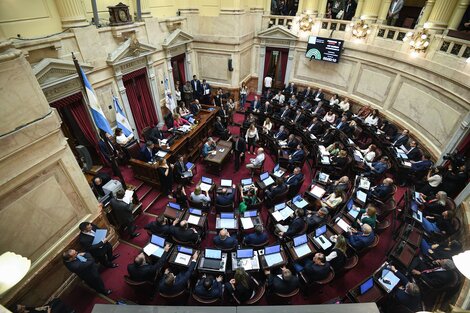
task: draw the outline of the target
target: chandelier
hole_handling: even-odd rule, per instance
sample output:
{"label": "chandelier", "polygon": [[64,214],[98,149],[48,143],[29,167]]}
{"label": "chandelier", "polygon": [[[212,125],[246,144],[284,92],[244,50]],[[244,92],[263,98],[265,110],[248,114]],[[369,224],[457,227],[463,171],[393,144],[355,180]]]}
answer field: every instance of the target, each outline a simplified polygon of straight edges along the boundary
{"label": "chandelier", "polygon": [[352,32],[353,37],[360,39],[362,39],[366,38],[369,33],[371,32],[368,25],[363,19],[359,19],[359,20],[350,24],[350,25]]}
{"label": "chandelier", "polygon": [[412,54],[417,54],[420,52],[425,52],[430,43],[430,40],[429,35],[426,29],[422,29],[415,32],[408,32],[403,39],[404,42],[409,44],[412,52]]}
{"label": "chandelier", "polygon": [[311,30],[313,25],[313,19],[310,15],[304,14],[306,15],[302,15],[299,21],[299,26],[300,30],[305,31],[307,31],[306,32]]}

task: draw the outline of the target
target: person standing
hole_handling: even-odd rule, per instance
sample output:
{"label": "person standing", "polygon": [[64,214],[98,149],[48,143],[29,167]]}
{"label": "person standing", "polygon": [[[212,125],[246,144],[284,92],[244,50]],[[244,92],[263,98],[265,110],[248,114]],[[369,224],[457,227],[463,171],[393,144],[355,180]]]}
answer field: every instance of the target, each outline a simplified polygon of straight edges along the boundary
{"label": "person standing", "polygon": [[393,0],[390,6],[387,16],[387,25],[395,26],[396,23],[399,17],[399,14],[404,4],[404,0]]}
{"label": "person standing", "polygon": [[172,164],[169,165],[166,160],[167,159],[162,159],[158,162],[157,169],[160,182],[161,190],[163,194],[169,196],[167,197],[171,199],[173,198],[171,194],[173,182],[173,169],[174,165]]}
{"label": "person standing", "polygon": [[240,167],[240,163],[244,163],[245,159],[246,144],[244,140],[244,139],[237,135],[234,136],[234,140],[232,143],[232,150],[234,154],[235,160],[235,171],[238,171]]}
{"label": "person standing", "polygon": [[246,102],[248,91],[248,89],[245,83],[243,82],[240,89],[240,106],[243,110]]}
{"label": "person standing", "polygon": [[110,203],[112,211],[119,225],[124,225],[127,229],[130,236],[134,238],[140,235],[140,233],[134,231],[138,228],[134,225],[134,219],[132,213],[132,207],[130,203],[127,203],[123,200],[125,193],[122,189],[116,192],[116,198],[111,198]]}

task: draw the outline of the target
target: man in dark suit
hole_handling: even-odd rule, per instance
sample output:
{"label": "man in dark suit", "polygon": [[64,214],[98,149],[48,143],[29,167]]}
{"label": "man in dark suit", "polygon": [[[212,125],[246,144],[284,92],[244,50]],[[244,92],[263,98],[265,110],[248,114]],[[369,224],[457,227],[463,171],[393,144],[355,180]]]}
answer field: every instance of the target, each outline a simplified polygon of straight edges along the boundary
{"label": "man in dark suit", "polygon": [[[421,306],[421,297],[420,290],[417,284],[409,281],[407,277],[400,272],[392,265],[390,269],[400,280],[399,287],[394,289],[392,293],[392,308],[393,304],[397,304],[402,305],[408,308],[409,310],[414,312],[419,310]],[[386,312],[397,312],[392,310],[388,311]],[[387,304],[387,309],[389,306]]]}
{"label": "man in dark suit", "polygon": [[281,109],[280,114],[279,118],[284,119],[290,120],[291,118],[291,114],[292,112],[288,104],[287,104]]}
{"label": "man in dark suit", "polygon": [[88,252],[104,266],[111,268],[117,267],[118,265],[111,262],[119,256],[119,254],[113,255],[112,245],[109,242],[109,237],[104,238],[103,240],[95,244],[93,242],[95,237],[95,233],[98,228],[97,226],[91,223],[87,222],[82,222],[79,226],[80,231],[79,238],[79,242],[82,249]]}
{"label": "man in dark suit", "polygon": [[237,135],[235,135],[232,144],[232,152],[234,153],[235,161],[235,171],[238,171],[240,167],[240,163],[244,164],[245,158],[246,144],[244,139]]}
{"label": "man in dark suit", "polygon": [[234,248],[237,246],[238,242],[236,238],[235,237],[231,237],[228,231],[225,228],[220,230],[219,235],[215,236],[213,239],[214,244],[219,248],[226,249]]}
{"label": "man in dark suit", "polygon": [[216,120],[216,121],[214,125],[214,134],[217,136],[221,137],[221,139],[226,140],[230,137],[230,133],[229,132],[224,126],[222,123],[221,117],[217,115]]}
{"label": "man in dark suit", "polygon": [[294,134],[290,134],[286,143],[286,147],[290,152],[294,152],[296,149],[299,143],[299,142],[295,136]]}
{"label": "man in dark suit", "polygon": [[176,181],[180,183],[189,183],[192,177],[192,172],[190,176],[184,177],[184,173],[188,172],[189,175],[188,169],[184,161],[184,157],[181,155],[177,155],[177,160],[174,165],[174,173]]}
{"label": "man in dark suit", "polygon": [[313,99],[316,103],[320,103],[319,102],[324,100],[324,94],[321,88],[317,90],[313,95]]}
{"label": "man in dark suit", "polygon": [[188,282],[195,268],[199,253],[197,250],[192,257],[191,263],[186,271],[182,271],[175,275],[171,272],[169,268],[165,269],[165,273],[159,284],[159,292],[166,295],[174,295],[184,290],[188,287]]}
{"label": "man in dark suit", "polygon": [[167,259],[170,246],[168,243],[164,248],[164,252],[158,261],[154,264],[149,263],[144,253],[142,252],[138,254],[135,258],[133,263],[129,264],[127,268],[130,277],[133,281],[140,282],[147,281],[153,283],[155,280],[162,267],[165,263]]}
{"label": "man in dark suit", "polygon": [[203,278],[198,281],[196,285],[194,290],[194,294],[201,298],[206,299],[213,299],[222,297],[222,285],[223,277],[220,275],[215,279],[211,276],[204,275]]}
{"label": "man in dark suit", "polygon": [[432,288],[441,289],[448,287],[451,287],[453,282],[454,282],[455,272],[454,272],[456,268],[454,262],[450,259],[440,259],[435,261],[429,266],[423,262],[418,266],[419,270],[414,268],[411,273]]}
{"label": "man in dark suit", "polygon": [[202,98],[202,102],[206,104],[209,104],[210,102],[211,90],[211,86],[207,83],[205,79],[203,79],[201,87]]}
{"label": "man in dark suit", "polygon": [[284,92],[288,94],[293,95],[297,94],[297,88],[293,82],[292,82],[285,88]]}
{"label": "man in dark suit", "polygon": [[314,116],[311,123],[305,130],[316,136],[320,134],[322,132],[323,126],[321,120],[320,122],[317,116]]}
{"label": "man in dark suit", "polygon": [[145,145],[141,148],[141,152],[142,160],[146,162],[153,162],[154,160],[154,153],[155,155],[154,148],[155,146],[153,142],[151,141],[147,141]]}
{"label": "man in dark suit", "polygon": [[402,145],[406,145],[409,139],[409,131],[406,129],[404,129],[401,134],[397,135],[394,139],[392,143],[394,147],[399,147]]}
{"label": "man in dark suit", "polygon": [[269,101],[266,101],[264,105],[263,104],[260,110],[260,112],[264,114],[264,115],[268,115],[270,116],[273,112],[273,108]]}
{"label": "man in dark suit", "polygon": [[326,223],[326,219],[328,215],[329,212],[327,208],[323,207],[316,212],[308,211],[306,221],[308,225],[308,232],[312,231],[316,228]]}
{"label": "man in dark suit", "polygon": [[274,139],[279,140],[283,140],[287,139],[288,135],[285,129],[284,125],[281,125],[279,129],[274,135]]}
{"label": "man in dark suit", "polygon": [[103,190],[103,186],[107,184],[111,179],[111,178],[108,174],[101,172],[95,175],[93,179],[93,185],[99,197],[100,196],[101,197],[105,195],[105,193]]}
{"label": "man in dark suit", "polygon": [[307,111],[305,112],[309,112],[311,110],[312,106],[312,104],[309,99],[305,98],[302,102],[300,106],[302,110]]}
{"label": "man in dark suit", "polygon": [[165,237],[169,235],[170,231],[170,226],[167,218],[162,214],[161,215],[157,215],[157,216],[154,221],[147,224],[144,228],[144,229],[148,230],[153,234]]}
{"label": "man in dark suit", "polygon": [[313,91],[312,91],[310,86],[307,87],[307,88],[303,90],[302,95],[305,98],[307,98],[313,95]]}
{"label": "man in dark suit", "polygon": [[312,112],[312,114],[318,116],[319,118],[323,118],[323,117],[326,113],[326,112],[323,106],[323,101],[319,101],[317,105],[315,107]]}
{"label": "man in dark suit", "polygon": [[151,129],[148,133],[146,140],[149,141],[151,141],[155,144],[159,144],[159,140],[160,141],[166,138],[164,136],[159,126],[155,126],[155,127]]}
{"label": "man in dark suit", "polygon": [[287,176],[285,181],[288,186],[296,186],[301,182],[304,177],[305,176],[301,173],[301,169],[300,167],[296,167],[293,172],[292,174]]}
{"label": "man in dark suit", "polygon": [[112,291],[110,289],[106,289],[102,280],[99,274],[98,267],[90,253],[78,253],[76,250],[70,249],[62,253],[63,261],[68,270],[75,274],[88,285],[96,291],[105,295],[109,295]]}
{"label": "man in dark suit", "polygon": [[310,281],[316,281],[324,279],[327,277],[331,270],[329,262],[327,262],[325,257],[323,253],[316,253],[312,259],[307,259],[304,266],[303,271],[306,277]]}
{"label": "man in dark suit", "polygon": [[[234,203],[234,197],[235,193],[233,192],[231,192],[229,193],[227,188],[222,188],[221,192],[219,193],[217,193],[216,200],[216,204],[218,205],[222,205],[224,206],[229,205]],[[235,189],[235,185],[234,184],[233,189]]]}
{"label": "man in dark suit", "polygon": [[172,227],[170,227],[170,233],[173,237],[179,241],[184,242],[188,242],[195,243],[199,240],[200,236],[195,228],[189,228],[189,223],[185,220],[179,221],[179,219],[175,219],[173,223]]}
{"label": "man in dark suit", "polygon": [[345,5],[345,9],[343,17],[344,20],[350,20],[354,17],[357,5],[356,0],[347,0],[347,2]]}
{"label": "man in dark suit", "polygon": [[275,184],[269,187],[265,192],[265,194],[266,198],[271,200],[275,198],[276,196],[281,194],[286,191],[288,187],[287,186],[285,183],[283,178],[282,177],[278,177],[280,178],[277,178]]}
{"label": "man in dark suit", "polygon": [[202,90],[202,86],[200,80],[198,80],[196,75],[193,75],[193,80],[191,80],[191,84],[193,91],[193,98],[199,100],[201,95]]}
{"label": "man in dark suit", "polygon": [[382,201],[386,200],[392,193],[393,191],[393,179],[389,178],[385,178],[381,184],[371,188],[370,195]]}
{"label": "man in dark suit", "polygon": [[287,237],[292,238],[292,237],[301,233],[305,226],[304,216],[305,214],[303,209],[299,209],[297,208],[294,213],[294,218],[291,223],[287,226],[280,224],[276,224],[275,228],[279,237]]}
{"label": "man in dark suit", "polygon": [[141,234],[135,231],[137,227],[135,226],[133,217],[131,204],[126,203],[122,200],[125,194],[124,190],[120,190],[116,192],[116,198],[112,198],[110,201],[111,208],[114,215],[119,225],[125,225],[129,234],[132,238],[136,237]]}
{"label": "man in dark suit", "polygon": [[361,227],[361,232],[358,231],[352,228],[347,232],[344,233],[344,235],[347,239],[348,244],[357,250],[361,250],[371,245],[374,241],[375,235],[370,225],[364,223]]}
{"label": "man in dark suit", "polygon": [[351,133],[351,129],[348,122],[347,117],[348,116],[343,115],[339,121],[337,122],[336,127],[339,130],[343,132],[347,135],[348,135]]}
{"label": "man in dark suit", "polygon": [[272,293],[285,294],[289,294],[299,287],[299,280],[297,276],[292,274],[292,272],[284,266],[281,269],[281,279],[279,276],[272,273],[268,269],[264,271],[268,277],[267,284],[268,292],[272,294]]}
{"label": "man in dark suit", "polygon": [[264,243],[268,240],[268,236],[266,232],[264,230],[263,226],[259,224],[254,227],[254,232],[250,234],[245,235],[244,240],[244,244],[247,245],[259,245]]}
{"label": "man in dark suit", "polygon": [[420,150],[416,141],[412,140],[410,143],[410,147],[406,154],[407,154],[408,159],[412,161],[418,161],[421,159],[422,155],[421,150]]}
{"label": "man in dark suit", "polygon": [[303,124],[305,116],[304,118],[304,116],[301,111],[302,110],[298,110],[297,109],[296,114],[293,120],[293,123],[299,125],[297,126],[301,126]]}
{"label": "man in dark suit", "polygon": [[289,163],[300,162],[304,159],[305,155],[305,153],[303,149],[303,145],[302,144],[298,144],[295,151],[290,155],[289,159]]}
{"label": "man in dark suit", "polygon": [[190,105],[190,109],[191,113],[195,116],[199,113],[202,108],[201,103],[200,105],[199,100],[195,99]]}

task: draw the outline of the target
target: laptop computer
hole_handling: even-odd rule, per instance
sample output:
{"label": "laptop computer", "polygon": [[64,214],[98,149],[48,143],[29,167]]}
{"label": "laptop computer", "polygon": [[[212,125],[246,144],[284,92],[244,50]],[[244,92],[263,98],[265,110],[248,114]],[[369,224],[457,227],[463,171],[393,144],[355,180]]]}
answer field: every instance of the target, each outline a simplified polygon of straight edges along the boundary
{"label": "laptop computer", "polygon": [[293,242],[295,247],[300,246],[307,243],[308,239],[306,234],[304,234],[293,238]]}
{"label": "laptop computer", "polygon": [[219,269],[221,264],[222,255],[222,251],[220,250],[215,249],[211,249],[205,248],[203,267],[213,269]]}
{"label": "laptop computer", "polygon": [[216,228],[223,228],[234,229],[236,226],[236,222],[234,213],[221,213],[220,218],[216,220]]}
{"label": "laptop computer", "polygon": [[161,257],[164,253],[165,239],[156,235],[152,235],[150,241],[150,243],[146,245],[143,249],[144,253],[148,255],[153,255],[157,257]]}
{"label": "laptop computer", "polygon": [[308,205],[309,203],[300,196],[302,195],[297,195],[297,196],[293,198],[293,202],[295,206],[301,209],[302,209]]}
{"label": "laptop computer", "polygon": [[253,184],[253,182],[252,178],[245,178],[247,179],[242,179],[241,181],[241,185],[244,187],[248,186]]}
{"label": "laptop computer", "polygon": [[361,283],[359,290],[360,288],[360,294],[362,295],[364,294],[373,287],[374,283],[373,277],[371,277],[362,284]]}
{"label": "laptop computer", "polygon": [[192,170],[194,167],[195,166],[194,163],[188,162],[186,163],[186,167],[188,170]]}
{"label": "laptop computer", "polygon": [[411,202],[412,217],[417,221],[421,223],[422,223],[423,215],[421,211],[420,211],[416,202],[414,201]]}
{"label": "laptop computer", "polygon": [[268,266],[269,267],[279,263],[283,262],[283,259],[281,253],[281,249],[280,245],[272,245],[274,246],[269,246],[265,247],[264,252],[264,257],[266,262]]}
{"label": "laptop computer", "polygon": [[327,230],[327,226],[325,225],[318,227],[315,231],[314,240],[321,248],[325,250],[332,246],[332,243],[323,235],[325,234]]}
{"label": "laptop computer", "polygon": [[202,210],[194,208],[189,208],[189,212],[192,214],[200,216],[202,215]]}
{"label": "laptop computer", "polygon": [[189,123],[194,124],[196,120],[192,117],[189,117],[188,120]]}
{"label": "laptop computer", "polygon": [[256,210],[249,210],[251,211],[246,211],[242,214],[244,214],[244,217],[256,217],[258,213],[257,212]]}
{"label": "laptop computer", "polygon": [[273,175],[276,177],[282,177],[284,174],[286,172],[280,169],[280,164],[276,164],[276,165],[273,170]]}
{"label": "laptop computer", "polygon": [[277,204],[274,206],[274,210],[276,211],[279,211],[285,208],[286,207],[286,203],[284,202],[282,203]]}
{"label": "laptop computer", "polygon": [[400,281],[400,280],[389,268],[385,268],[382,270],[381,277],[377,279],[381,286],[385,289],[387,293],[390,293]]}
{"label": "laptop computer", "polygon": [[234,213],[221,213],[220,218],[223,219],[234,219]]}
{"label": "laptop computer", "polygon": [[190,255],[194,254],[193,253],[193,249],[192,248],[188,248],[183,246],[178,246],[177,249],[178,252],[184,253]]}
{"label": "laptop computer", "polygon": [[310,253],[311,252],[310,248],[307,243],[308,239],[306,234],[304,234],[293,238],[294,249],[298,257],[301,257],[306,255]]}
{"label": "laptop computer", "polygon": [[260,175],[260,179],[264,184],[267,187],[275,183],[273,179],[269,174],[270,173],[266,172]]}
{"label": "laptop computer", "polygon": [[358,190],[356,194],[356,196],[357,200],[358,200],[363,203],[366,203],[367,198],[367,194],[360,190]]}
{"label": "laptop computer", "polygon": [[178,246],[177,249],[178,252],[175,258],[175,262],[179,264],[186,265],[190,262],[191,257],[193,253],[193,249],[181,246]]}
{"label": "laptop computer", "polygon": [[212,187],[212,183],[213,183],[212,179],[207,177],[202,176],[201,181],[201,182],[200,186],[201,190],[205,191],[209,191]]}
{"label": "laptop computer", "polygon": [[168,206],[172,208],[177,210],[181,210],[181,206],[178,203],[174,202],[168,202]]}
{"label": "laptop computer", "polygon": [[203,176],[201,178],[202,183],[203,183],[207,184],[212,185],[213,181],[211,180],[213,179]]}
{"label": "laptop computer", "polygon": [[228,179],[221,179],[221,181],[220,186],[223,187],[232,187],[232,180]]}
{"label": "laptop computer", "polygon": [[323,183],[327,183],[329,179],[329,175],[325,173],[321,172],[319,172],[318,181]]}
{"label": "laptop computer", "polygon": [[237,259],[248,258],[252,258],[254,256],[254,252],[253,249],[237,249],[236,253],[236,257]]}

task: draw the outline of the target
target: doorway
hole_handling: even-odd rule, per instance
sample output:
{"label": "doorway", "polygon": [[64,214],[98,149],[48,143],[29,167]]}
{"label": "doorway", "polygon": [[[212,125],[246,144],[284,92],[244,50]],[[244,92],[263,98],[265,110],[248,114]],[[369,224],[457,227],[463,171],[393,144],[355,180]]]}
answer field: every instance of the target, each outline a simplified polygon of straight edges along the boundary
{"label": "doorway", "polygon": [[283,89],[286,71],[289,49],[283,48],[279,48],[267,47],[266,50],[265,58],[264,77],[269,76],[273,78],[272,87],[278,89]]}
{"label": "doorway", "polygon": [[186,58],[185,53],[184,53],[177,56],[171,58],[171,62],[173,78],[175,83],[175,86],[178,85],[180,90],[185,83],[186,81],[185,64]]}

